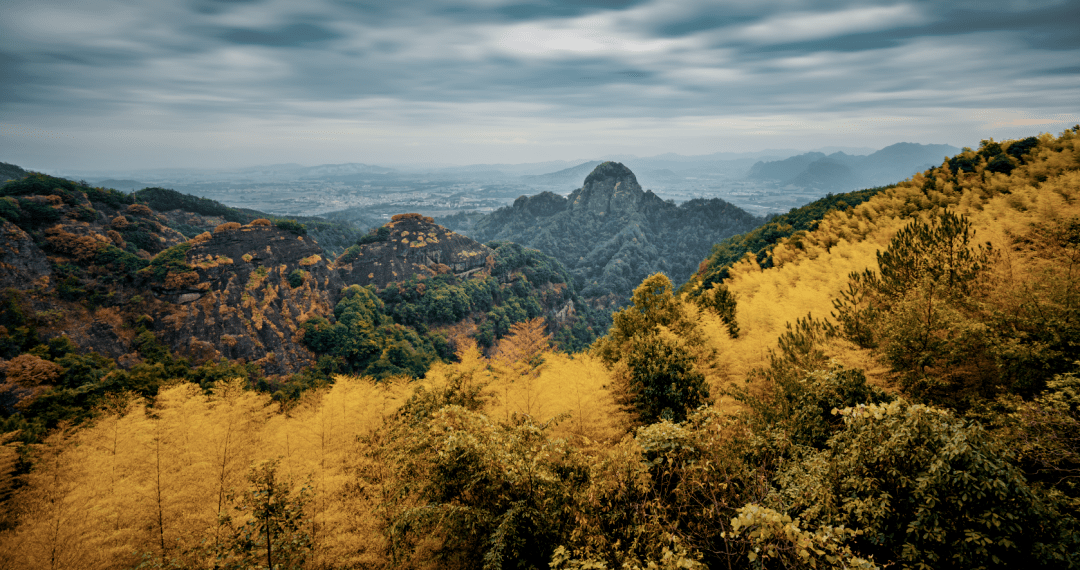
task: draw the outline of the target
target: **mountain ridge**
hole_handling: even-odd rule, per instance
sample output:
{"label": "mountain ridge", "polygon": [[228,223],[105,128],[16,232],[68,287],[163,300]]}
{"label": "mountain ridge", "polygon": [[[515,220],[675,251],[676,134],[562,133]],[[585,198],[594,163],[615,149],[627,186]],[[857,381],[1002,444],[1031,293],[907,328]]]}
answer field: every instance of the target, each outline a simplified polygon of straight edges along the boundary
{"label": "mountain ridge", "polygon": [[665,272],[680,282],[688,278],[716,241],[759,225],[761,220],[720,199],[696,199],[680,205],[662,199],[651,191],[642,189],[633,172],[623,164],[609,161],[597,165],[585,179],[583,185],[565,197],[549,192],[520,197],[511,205],[495,211],[478,221],[468,233],[479,241],[510,240],[542,251],[560,260],[573,274],[583,296],[611,306],[623,304],[635,285],[652,272]]}
{"label": "mountain ridge", "polygon": [[897,182],[923,170],[940,164],[942,158],[958,153],[962,149],[942,144],[925,144],[900,142],[889,146],[865,156],[854,156],[839,152],[828,155],[820,152],[805,153],[778,161],[760,161],[751,166],[748,177],[753,179],[803,187],[827,188],[831,190],[853,190],[859,187],[872,187]]}

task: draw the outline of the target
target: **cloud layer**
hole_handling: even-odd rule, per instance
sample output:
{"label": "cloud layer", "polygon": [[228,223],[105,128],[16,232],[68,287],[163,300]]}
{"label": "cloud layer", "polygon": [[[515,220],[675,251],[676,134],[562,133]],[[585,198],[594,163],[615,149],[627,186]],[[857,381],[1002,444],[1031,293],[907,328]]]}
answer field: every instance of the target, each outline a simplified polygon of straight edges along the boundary
{"label": "cloud layer", "polygon": [[228,166],[278,162],[459,163],[520,162],[594,157],[609,154],[707,153],[772,147],[881,146],[901,141],[971,145],[988,136],[1003,138],[1058,131],[1080,121],[1080,1],[850,2],[655,0],[534,1],[460,0],[379,2],[334,0],[145,0],[136,4],[114,0],[71,2],[8,0],[0,28],[0,159],[34,168],[125,168],[167,166]]}

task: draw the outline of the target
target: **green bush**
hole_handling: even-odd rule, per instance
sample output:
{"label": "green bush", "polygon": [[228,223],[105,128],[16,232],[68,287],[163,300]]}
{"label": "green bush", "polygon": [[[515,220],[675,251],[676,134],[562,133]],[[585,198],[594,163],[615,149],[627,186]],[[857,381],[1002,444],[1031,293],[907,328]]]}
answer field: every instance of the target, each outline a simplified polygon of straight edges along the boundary
{"label": "green bush", "polygon": [[898,400],[886,405],[855,406],[838,411],[846,427],[828,440],[827,448],[791,465],[779,475],[783,502],[808,523],[859,529],[856,550],[880,563],[892,563],[902,567],[959,568],[1064,568],[1076,563],[1080,544],[1068,528],[1076,522],[1068,514],[1055,511],[1027,482],[1015,462],[1015,453],[977,425],[953,417],[947,412]]}
{"label": "green bush", "polygon": [[347,249],[341,256],[337,261],[337,263],[344,264],[350,263],[354,261],[359,258],[361,251],[360,246],[354,244]]}
{"label": "green bush", "polygon": [[291,288],[295,288],[299,287],[303,284],[305,280],[307,275],[306,271],[300,269],[296,269],[291,272],[287,277],[287,281]]}
{"label": "green bush", "polygon": [[27,228],[33,228],[60,220],[62,214],[48,203],[43,203],[27,199],[19,198],[18,202],[21,213],[21,219]]}
{"label": "green bush", "polygon": [[648,424],[661,420],[679,422],[686,418],[687,412],[709,402],[710,391],[703,374],[695,369],[694,360],[686,348],[677,343],[669,341],[658,335],[635,335],[627,347],[626,363],[629,371],[629,381],[628,392],[625,397],[632,407],[641,423]]}
{"label": "green bush", "polygon": [[13,198],[4,196],[6,197],[0,197],[0,217],[18,225],[23,216],[17,200]]}
{"label": "green bush", "polygon": [[298,235],[306,235],[306,229],[304,225],[292,219],[280,219],[275,221],[275,226],[280,229],[291,232]]}
{"label": "green bush", "polygon": [[93,203],[102,203],[118,210],[135,202],[132,196],[113,189],[99,188],[84,188],[83,190],[89,200]]}
{"label": "green bush", "polygon": [[388,241],[391,231],[391,230],[388,226],[384,225],[363,236],[357,241],[357,245],[362,245],[379,242]]}
{"label": "green bush", "polygon": [[170,271],[174,271],[179,273],[191,271],[192,267],[186,263],[186,255],[193,245],[186,242],[171,247],[159,253],[150,261],[148,266],[138,272],[156,282],[163,282]]}

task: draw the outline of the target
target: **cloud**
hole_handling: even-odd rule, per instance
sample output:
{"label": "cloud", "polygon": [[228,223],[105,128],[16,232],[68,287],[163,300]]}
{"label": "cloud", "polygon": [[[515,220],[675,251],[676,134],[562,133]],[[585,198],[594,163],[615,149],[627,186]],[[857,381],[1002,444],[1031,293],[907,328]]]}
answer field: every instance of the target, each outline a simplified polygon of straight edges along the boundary
{"label": "cloud", "polygon": [[[500,154],[503,161],[582,157],[585,150],[612,147],[639,155],[671,151],[697,154],[753,146],[791,146],[786,139],[836,138],[830,144],[887,145],[899,136],[912,142],[969,144],[992,133],[1054,127],[1056,123],[1022,123],[1075,115],[1080,84],[1079,1],[928,2],[642,0],[602,1],[402,0],[398,2],[147,0],[136,5],[118,0],[9,0],[0,30],[0,147],[11,153],[4,161],[94,162],[293,161],[292,155],[347,161],[360,151],[401,163],[422,147],[426,156],[471,162],[467,152]],[[1030,114],[987,119],[969,114],[977,108]],[[58,137],[32,137],[37,132],[66,133]]]}
{"label": "cloud", "polygon": [[858,33],[864,33],[925,23],[927,19],[920,10],[913,6],[901,4],[893,6],[859,7],[830,12],[799,12],[774,16],[733,31],[732,37],[758,43],[768,44],[777,43],[787,43],[814,40]]}

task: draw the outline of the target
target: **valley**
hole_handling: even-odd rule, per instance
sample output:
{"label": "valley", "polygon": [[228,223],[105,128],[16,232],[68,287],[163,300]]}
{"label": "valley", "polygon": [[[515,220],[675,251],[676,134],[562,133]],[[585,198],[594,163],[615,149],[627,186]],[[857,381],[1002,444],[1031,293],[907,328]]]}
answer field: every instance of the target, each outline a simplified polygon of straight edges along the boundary
{"label": "valley", "polygon": [[[122,172],[58,171],[54,174],[128,192],[151,186],[160,186],[236,206],[284,216],[318,216],[331,214],[372,227],[405,210],[439,218],[463,211],[487,213],[509,204],[518,197],[547,191],[566,196],[580,185],[582,179],[599,161],[445,167],[401,166],[393,168],[357,163],[319,166],[281,165],[222,171],[172,169]],[[694,199],[720,198],[758,217],[790,211],[825,195],[857,189],[862,179],[849,177],[836,180],[813,178],[796,179],[798,171],[787,177],[750,176],[755,165],[774,163],[806,155],[794,150],[774,149],[751,153],[722,153],[698,156],[662,155],[653,157],[613,156],[608,159],[623,162],[636,173],[643,188],[677,204]],[[940,162],[938,145],[926,145],[934,150],[914,157],[901,157],[887,176],[868,179],[879,184],[895,182],[927,165],[927,155]],[[844,148],[848,151],[873,155],[873,149]],[[850,163],[865,155],[844,155]],[[824,148],[834,154],[845,154],[837,148]]]}

